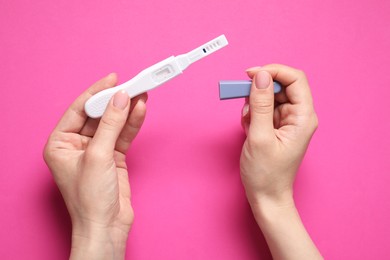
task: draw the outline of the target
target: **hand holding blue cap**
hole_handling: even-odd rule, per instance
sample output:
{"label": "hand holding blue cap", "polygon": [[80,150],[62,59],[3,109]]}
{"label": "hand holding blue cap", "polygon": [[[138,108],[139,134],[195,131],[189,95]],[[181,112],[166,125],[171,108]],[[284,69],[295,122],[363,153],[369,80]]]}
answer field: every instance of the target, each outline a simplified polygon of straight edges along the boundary
{"label": "hand holding blue cap", "polygon": [[[252,80],[222,80],[219,82],[219,86],[220,100],[230,99],[237,98],[248,97],[250,93],[250,89],[252,84]],[[279,82],[274,81],[274,92],[275,94],[281,92],[282,88]]]}

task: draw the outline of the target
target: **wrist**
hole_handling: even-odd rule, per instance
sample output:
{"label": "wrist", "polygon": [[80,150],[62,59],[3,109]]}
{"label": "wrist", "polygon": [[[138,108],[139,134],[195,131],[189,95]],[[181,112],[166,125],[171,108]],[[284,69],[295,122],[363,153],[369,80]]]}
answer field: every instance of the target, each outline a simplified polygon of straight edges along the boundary
{"label": "wrist", "polygon": [[248,200],[250,204],[254,217],[260,227],[261,227],[281,216],[285,215],[288,212],[296,211],[295,203],[293,197],[292,191],[288,191],[278,194],[268,195],[270,194],[259,194],[255,196],[249,197],[248,195]]}
{"label": "wrist", "polygon": [[70,259],[125,259],[126,246],[128,235],[128,233],[118,228],[112,227],[106,227],[96,224],[91,225],[74,225],[72,232],[72,246]]}
{"label": "wrist", "polygon": [[251,205],[255,218],[267,242],[274,259],[323,259],[321,255],[311,239],[302,222],[292,196],[285,195],[280,197],[276,201],[274,197],[263,197],[261,198]]}

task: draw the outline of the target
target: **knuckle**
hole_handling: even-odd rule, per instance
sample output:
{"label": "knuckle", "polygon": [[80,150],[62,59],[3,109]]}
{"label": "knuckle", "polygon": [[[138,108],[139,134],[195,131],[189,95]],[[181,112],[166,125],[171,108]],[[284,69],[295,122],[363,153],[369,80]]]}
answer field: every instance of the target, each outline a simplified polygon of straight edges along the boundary
{"label": "knuckle", "polygon": [[[138,131],[136,130],[138,129],[131,129],[131,132],[129,134],[123,135],[120,136],[120,141],[123,143],[127,144],[131,144],[133,141]],[[117,146],[119,143],[118,141]]]}
{"label": "knuckle", "polygon": [[305,134],[310,136],[314,134],[314,133],[318,127],[318,119],[317,115],[313,112],[312,114],[305,119],[304,124],[306,126],[303,131]]}
{"label": "knuckle", "polygon": [[254,99],[251,108],[251,110],[256,113],[261,114],[268,114],[272,112],[273,112],[273,100],[269,99]]}
{"label": "knuckle", "polygon": [[45,145],[43,151],[43,157],[44,161],[48,164],[54,159],[53,156],[53,147],[54,149],[53,140],[53,135],[51,134],[48,139],[48,140]]}
{"label": "knuckle", "polygon": [[249,151],[256,151],[258,150],[263,146],[261,145],[263,140],[258,139],[260,138],[255,138],[250,135],[247,140],[248,141],[248,145]]}
{"label": "knuckle", "polygon": [[47,143],[44,148],[43,153],[43,158],[46,163],[48,163],[51,159],[52,158],[51,155],[50,149],[51,151],[50,145],[51,144]]}
{"label": "knuckle", "polygon": [[87,163],[101,162],[102,161],[107,157],[105,153],[102,149],[98,149],[94,148],[95,149],[90,148],[92,149],[87,149],[87,150],[85,154],[85,159]]}
{"label": "knuckle", "polygon": [[121,124],[121,121],[119,117],[113,116],[104,116],[106,117],[102,117],[101,122],[102,126],[105,128],[109,129],[113,129],[117,127],[117,126]]}
{"label": "knuckle", "polygon": [[306,73],[304,71],[300,69],[296,69],[296,73],[299,78],[306,78]]}
{"label": "knuckle", "polygon": [[307,82],[307,78],[306,74],[303,70],[299,69],[295,69],[295,72],[296,80],[303,82]]}
{"label": "knuckle", "polygon": [[259,134],[249,134],[247,138],[248,147],[250,151],[258,151],[262,149],[267,149],[271,144],[272,143],[269,137],[265,135]]}
{"label": "knuckle", "polygon": [[318,116],[314,113],[312,121],[314,131],[318,128],[319,122]]}

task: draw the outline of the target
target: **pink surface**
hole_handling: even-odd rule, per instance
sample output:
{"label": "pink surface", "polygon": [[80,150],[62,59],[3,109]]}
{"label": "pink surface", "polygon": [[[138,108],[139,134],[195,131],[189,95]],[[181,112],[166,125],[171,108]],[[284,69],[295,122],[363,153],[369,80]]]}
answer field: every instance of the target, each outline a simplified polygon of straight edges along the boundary
{"label": "pink surface", "polygon": [[111,72],[117,72],[122,83],[144,68],[169,56],[185,52],[223,33],[228,37],[229,47],[193,65],[183,75],[150,93],[147,119],[129,154],[130,176],[136,219],[128,242],[127,259],[271,259],[264,240],[252,217],[239,177],[239,156],[244,137],[240,127],[240,112],[243,100],[219,101],[217,82],[222,79],[246,79],[244,71],[247,67],[274,62],[288,64],[305,70],[310,81],[320,124],[297,178],[295,196],[303,221],[323,255],[328,259],[389,259],[390,211],[390,140],[389,136],[390,62],[390,2],[386,0],[290,1],[218,1],[214,0],[160,1],[139,0],[131,1],[37,1],[15,0],[0,2],[0,103],[1,165],[0,184],[0,255],[2,259],[67,259],[70,245],[70,221],[59,193],[42,159],[42,148],[55,123],[73,99],[93,82]]}

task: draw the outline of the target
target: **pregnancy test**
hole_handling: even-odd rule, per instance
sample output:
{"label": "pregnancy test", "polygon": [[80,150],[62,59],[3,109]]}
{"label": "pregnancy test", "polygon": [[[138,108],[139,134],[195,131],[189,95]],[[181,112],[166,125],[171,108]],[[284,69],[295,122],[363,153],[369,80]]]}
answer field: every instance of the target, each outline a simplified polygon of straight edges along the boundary
{"label": "pregnancy test", "polygon": [[[219,88],[220,100],[230,99],[237,98],[248,97],[250,93],[250,89],[252,84],[252,80],[221,80],[219,83]],[[281,92],[282,88],[279,82],[274,81],[274,92],[275,94]]]}
{"label": "pregnancy test", "polygon": [[193,63],[215,52],[228,45],[228,41],[224,35],[218,37],[187,53],[176,56],[172,56],[142,71],[130,80],[113,88],[107,89],[97,93],[87,100],[85,106],[85,110],[88,116],[92,118],[98,118],[102,116],[110,100],[115,93],[122,90],[126,91],[130,98],[131,98],[155,88],[183,73],[186,68]]}

